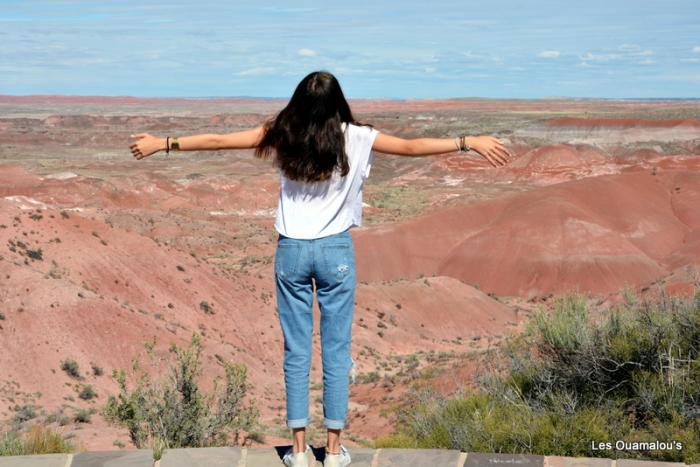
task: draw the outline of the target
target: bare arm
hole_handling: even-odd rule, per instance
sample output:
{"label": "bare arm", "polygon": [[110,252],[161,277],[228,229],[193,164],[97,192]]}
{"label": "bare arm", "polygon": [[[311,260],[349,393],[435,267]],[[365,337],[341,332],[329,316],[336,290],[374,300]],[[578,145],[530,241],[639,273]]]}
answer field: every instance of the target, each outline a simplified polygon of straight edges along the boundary
{"label": "bare arm", "polygon": [[[424,156],[459,151],[454,138],[425,138],[405,139],[385,134],[380,132],[375,139],[372,149],[379,152],[407,156]],[[513,156],[498,139],[490,136],[467,136],[466,140],[471,149],[479,153],[493,165],[505,165]]]}
{"label": "bare arm", "polygon": [[[263,136],[263,126],[252,129],[225,134],[201,134],[178,137],[179,150],[183,151],[206,150],[237,149],[248,149],[257,147]],[[153,136],[147,133],[143,133],[130,136],[139,139],[130,145],[131,152],[137,159],[141,159],[159,151],[164,151],[166,148],[166,138]],[[172,144],[172,135],[169,140]]]}

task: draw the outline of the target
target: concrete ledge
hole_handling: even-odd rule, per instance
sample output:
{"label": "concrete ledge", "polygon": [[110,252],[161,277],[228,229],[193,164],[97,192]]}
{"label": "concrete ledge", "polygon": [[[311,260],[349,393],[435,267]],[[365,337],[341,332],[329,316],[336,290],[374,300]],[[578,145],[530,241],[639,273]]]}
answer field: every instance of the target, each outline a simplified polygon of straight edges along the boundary
{"label": "concrete ledge", "polygon": [[[682,463],[653,461],[627,460],[614,460],[603,458],[579,458],[573,457],[486,453],[467,453],[456,450],[438,449],[404,449],[392,448],[370,449],[349,447],[352,460],[351,467],[486,467],[490,466],[557,467],[700,467],[700,464],[687,465]],[[162,458],[155,467],[264,467],[283,466],[282,457],[291,445],[281,445],[273,448],[252,448],[230,447],[206,448],[166,449]],[[0,467],[154,467],[152,451],[148,449],[137,450],[105,451],[64,454],[0,457]],[[314,458],[309,466],[321,467],[325,454],[324,446],[312,447]]]}
{"label": "concrete ledge", "polygon": [[64,467],[69,466],[73,456],[69,454],[49,454],[45,455],[15,456],[0,456],[0,467]]}
{"label": "concrete ledge", "polygon": [[433,467],[442,466],[459,467],[458,462],[460,459],[460,451],[456,450],[430,449],[410,449],[388,448],[382,448],[379,453],[377,465],[384,467],[403,467],[409,465],[413,467]]}
{"label": "concrete ledge", "polygon": [[108,451],[82,452],[74,455],[72,462],[69,467],[153,467],[153,452],[149,449],[142,449],[140,450]]}
{"label": "concrete ledge", "polygon": [[613,460],[605,458],[592,458],[574,457],[552,456],[545,456],[545,467],[613,467]]}
{"label": "concrete ledge", "polygon": [[683,463],[669,462],[655,461],[651,461],[629,460],[623,459],[617,461],[616,467],[667,467],[676,466],[674,467],[683,466],[687,465]]}
{"label": "concrete ledge", "polygon": [[508,464],[506,465],[516,465],[524,467],[544,467],[544,456],[517,454],[503,454],[481,453],[468,453],[466,458],[465,467],[477,467]]}
{"label": "concrete ledge", "polygon": [[242,456],[242,449],[239,447],[216,447],[212,448],[208,448],[188,449],[184,448],[166,449],[160,462],[160,467],[235,467],[241,462]]}

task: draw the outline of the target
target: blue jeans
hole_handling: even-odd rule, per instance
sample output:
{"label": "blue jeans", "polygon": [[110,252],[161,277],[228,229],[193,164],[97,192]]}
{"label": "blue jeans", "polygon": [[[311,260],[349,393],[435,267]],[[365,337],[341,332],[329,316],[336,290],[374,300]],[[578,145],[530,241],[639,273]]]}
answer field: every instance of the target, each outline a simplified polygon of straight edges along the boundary
{"label": "blue jeans", "polygon": [[349,387],[349,374],[354,364],[351,354],[351,332],[354,310],[356,275],[354,246],[349,230],[317,239],[295,239],[279,234],[274,266],[276,287],[277,310],[284,338],[284,373],[286,392],[287,424],[289,428],[305,427],[309,422],[309,381],[312,351],[313,311],[313,300],[315,288],[321,314],[320,325],[323,373],[323,403],[324,427],[334,429],[341,429],[345,426],[348,409]]}

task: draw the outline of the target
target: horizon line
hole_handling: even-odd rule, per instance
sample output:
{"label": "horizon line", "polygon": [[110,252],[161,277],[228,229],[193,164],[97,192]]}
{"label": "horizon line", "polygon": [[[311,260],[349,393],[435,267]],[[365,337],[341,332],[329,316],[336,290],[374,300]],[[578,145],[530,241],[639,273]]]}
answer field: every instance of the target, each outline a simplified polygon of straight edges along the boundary
{"label": "horizon line", "polygon": [[[453,96],[449,97],[345,97],[349,100],[361,100],[372,101],[387,100],[391,101],[452,100],[608,100],[637,100],[642,101],[655,100],[659,101],[668,100],[700,100],[700,97],[603,97],[581,96],[552,96],[530,97],[494,97],[472,96]],[[0,99],[6,98],[103,98],[144,100],[151,99],[166,99],[205,100],[230,99],[286,100],[290,100],[291,96],[285,97],[274,97],[242,95],[238,96],[145,96],[123,95],[71,94],[0,94]]]}

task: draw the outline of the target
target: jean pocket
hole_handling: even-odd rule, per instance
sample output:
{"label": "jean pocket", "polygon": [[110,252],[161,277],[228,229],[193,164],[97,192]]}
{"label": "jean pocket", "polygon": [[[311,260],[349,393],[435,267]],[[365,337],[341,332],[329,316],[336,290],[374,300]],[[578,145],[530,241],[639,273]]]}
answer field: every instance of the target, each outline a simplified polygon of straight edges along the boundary
{"label": "jean pocket", "polygon": [[334,244],[321,245],[324,266],[326,274],[338,280],[342,280],[354,272],[355,265],[354,250],[351,244],[347,243],[338,243]]}
{"label": "jean pocket", "polygon": [[274,267],[276,275],[283,277],[292,274],[296,271],[299,259],[300,250],[301,246],[297,244],[280,244],[277,245],[275,257],[275,263]]}

